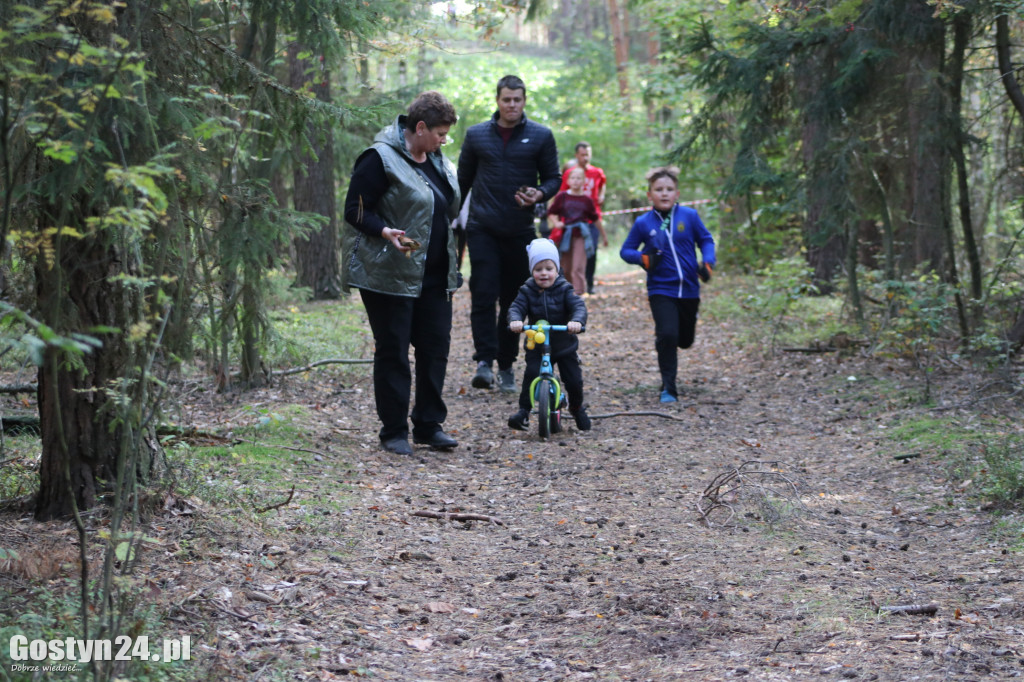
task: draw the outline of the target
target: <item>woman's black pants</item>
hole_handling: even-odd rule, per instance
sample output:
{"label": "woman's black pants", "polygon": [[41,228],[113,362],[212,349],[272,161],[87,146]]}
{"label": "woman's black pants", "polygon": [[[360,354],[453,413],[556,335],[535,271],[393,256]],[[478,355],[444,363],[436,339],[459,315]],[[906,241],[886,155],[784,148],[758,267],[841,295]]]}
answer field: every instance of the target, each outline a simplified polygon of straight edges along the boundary
{"label": "woman's black pants", "polygon": [[379,435],[382,442],[397,437],[408,437],[408,422],[412,377],[409,355],[410,344],[414,349],[415,369],[415,392],[411,418],[414,436],[428,437],[440,429],[447,416],[447,409],[442,396],[449,353],[452,323],[452,301],[444,289],[424,290],[418,298],[407,297],[360,290],[375,341],[373,380],[377,414],[382,424]]}

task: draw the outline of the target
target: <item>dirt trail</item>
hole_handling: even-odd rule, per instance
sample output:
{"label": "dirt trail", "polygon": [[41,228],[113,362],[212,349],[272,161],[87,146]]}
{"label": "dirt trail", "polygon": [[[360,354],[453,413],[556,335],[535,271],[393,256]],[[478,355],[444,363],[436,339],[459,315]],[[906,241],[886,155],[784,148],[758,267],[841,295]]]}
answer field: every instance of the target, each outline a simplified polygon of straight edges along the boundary
{"label": "dirt trail", "polygon": [[[734,346],[730,326],[714,318],[714,287],[709,288],[696,346],[681,355],[681,402],[668,408],[658,403],[651,323],[636,274],[607,278],[588,302],[592,322],[580,345],[591,415],[652,411],[673,417],[619,416],[598,419],[592,432],[579,434],[572,425],[550,441],[506,428],[515,397],[472,389],[467,292],[459,293],[448,385],[449,429],[462,445],[448,454],[417,448],[412,459],[379,451],[370,393],[313,395],[298,380],[274,389],[276,398],[321,405],[323,450],[354,467],[344,474],[310,454],[295,454],[308,487],[292,505],[273,512],[265,531],[240,534],[206,514],[191,530],[197,550],[191,565],[169,560],[153,570],[170,605],[191,589],[213,598],[225,587],[224,600],[188,599],[170,613],[201,632],[197,673],[206,678],[273,679],[275,670],[287,669],[286,679],[328,679],[359,674],[387,680],[625,680],[816,679],[919,680],[1005,678],[1024,674],[1024,587],[1017,553],[994,538],[994,517],[969,507],[928,454],[900,463],[876,441],[896,415],[883,391],[901,380],[900,367],[831,355],[786,356],[769,361]],[[778,463],[766,473],[744,473],[744,487],[720,500],[736,512],[720,507],[704,525],[695,505],[710,482],[752,460]],[[349,511],[309,522],[319,496],[349,496]],[[502,521],[449,522],[411,515],[418,511],[478,514]],[[884,615],[876,607],[935,604],[935,615]]]}
{"label": "dirt trail", "polygon": [[[1000,677],[1024,673],[1024,590],[1016,557],[988,539],[992,517],[961,506],[928,456],[901,463],[876,446],[876,435],[890,423],[882,395],[872,403],[846,387],[888,369],[835,356],[787,357],[767,363],[734,347],[730,326],[715,321],[713,295],[707,299],[696,347],[681,355],[682,400],[669,408],[658,403],[651,324],[637,276],[608,277],[589,301],[592,324],[580,342],[592,415],[655,410],[676,418],[608,416],[583,435],[572,426],[548,442],[506,428],[516,398],[469,388],[468,295],[459,295],[449,384],[449,426],[462,447],[443,455],[418,448],[413,462],[372,449],[372,418],[366,425],[357,499],[337,540],[351,548],[317,585],[338,592],[319,609],[306,635],[326,644],[320,666],[334,674],[364,668],[380,679],[637,680],[833,677],[889,680]],[[721,510],[710,529],[701,522],[695,503],[713,478],[750,460],[775,461],[784,480],[750,477],[730,526]],[[504,523],[452,523],[409,515],[418,510],[485,514]],[[937,604],[937,615],[877,616],[875,606]],[[787,508],[786,483],[796,485],[803,508]],[[760,484],[770,484],[781,494],[761,493]]]}

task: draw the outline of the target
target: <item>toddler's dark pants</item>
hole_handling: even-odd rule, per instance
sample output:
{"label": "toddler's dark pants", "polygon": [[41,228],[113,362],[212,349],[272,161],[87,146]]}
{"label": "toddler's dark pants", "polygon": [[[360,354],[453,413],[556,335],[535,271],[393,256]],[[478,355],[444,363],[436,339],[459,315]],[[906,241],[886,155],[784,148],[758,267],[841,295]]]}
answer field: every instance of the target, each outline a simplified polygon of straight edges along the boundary
{"label": "toddler's dark pants", "polygon": [[[583,404],[583,377],[579,357],[575,351],[551,361],[557,367],[562,386],[567,396],[571,413],[576,411]],[[525,369],[519,401],[520,408],[529,410],[531,406],[530,386],[534,379],[540,374],[541,354],[528,351],[525,355]]]}
{"label": "toddler's dark pants", "polygon": [[650,295],[649,302],[655,325],[655,342],[659,368],[662,379],[662,389],[677,397],[676,379],[678,362],[677,357],[677,348],[687,349],[693,344],[698,311],[700,302],[700,298],[686,298],[680,299],[662,295]]}
{"label": "toddler's dark pants", "polygon": [[415,368],[415,398],[411,415],[414,436],[429,437],[439,430],[448,415],[442,394],[448,360],[452,322],[452,303],[445,289],[425,289],[418,298],[407,297],[360,290],[375,341],[373,374],[374,394],[378,416],[382,423],[379,435],[382,442],[400,436],[407,437],[412,374],[409,359],[409,346],[414,346]]}

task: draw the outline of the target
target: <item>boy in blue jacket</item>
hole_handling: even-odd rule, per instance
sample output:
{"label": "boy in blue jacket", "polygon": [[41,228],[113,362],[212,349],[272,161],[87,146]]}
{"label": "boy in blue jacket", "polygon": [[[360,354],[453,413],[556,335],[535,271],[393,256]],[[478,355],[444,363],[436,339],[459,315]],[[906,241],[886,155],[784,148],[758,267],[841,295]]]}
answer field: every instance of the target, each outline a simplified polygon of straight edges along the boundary
{"label": "boy in blue jacket", "polygon": [[[676,402],[678,398],[676,379],[678,362],[676,348],[688,348],[693,344],[700,299],[700,280],[709,281],[716,260],[714,239],[702,222],[696,210],[677,204],[679,196],[678,181],[679,168],[674,167],[661,167],[650,170],[646,176],[649,188],[647,194],[654,208],[636,220],[620,250],[620,257],[628,263],[641,265],[647,272],[648,299],[655,325],[655,342],[662,382],[660,400],[664,403]],[[696,248],[701,250],[702,262],[697,262]]]}

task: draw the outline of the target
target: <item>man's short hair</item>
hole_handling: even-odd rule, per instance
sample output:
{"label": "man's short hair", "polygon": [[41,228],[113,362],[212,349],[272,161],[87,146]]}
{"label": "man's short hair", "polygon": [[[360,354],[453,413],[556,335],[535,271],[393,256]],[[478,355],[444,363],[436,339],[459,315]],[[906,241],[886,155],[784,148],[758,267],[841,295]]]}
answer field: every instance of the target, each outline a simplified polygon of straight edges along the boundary
{"label": "man's short hair", "polygon": [[574,150],[577,151],[584,148],[590,148],[591,144],[589,142],[583,141],[579,141],[575,146]]}
{"label": "man's short hair", "polygon": [[496,91],[496,97],[500,97],[502,88],[513,90],[522,90],[525,98],[526,94],[526,85],[520,77],[513,75],[507,75],[498,80]]}

